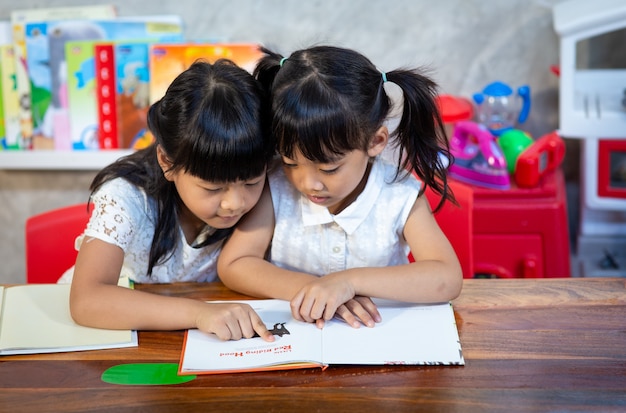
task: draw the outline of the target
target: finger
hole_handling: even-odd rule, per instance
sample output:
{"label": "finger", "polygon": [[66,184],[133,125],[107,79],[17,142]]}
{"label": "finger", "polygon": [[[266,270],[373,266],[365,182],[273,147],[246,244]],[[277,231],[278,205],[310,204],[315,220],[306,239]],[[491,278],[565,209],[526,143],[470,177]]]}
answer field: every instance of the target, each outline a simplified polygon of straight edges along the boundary
{"label": "finger", "polygon": [[294,318],[307,322],[314,322],[318,317],[311,317],[312,310],[314,303],[313,299],[309,298],[303,293],[302,296],[298,295],[294,298],[299,298],[293,300],[291,304],[292,312],[294,314]]}
{"label": "finger", "polygon": [[225,338],[225,340],[239,340],[243,337],[243,333],[240,325],[238,320],[229,320],[229,322],[227,322],[227,326],[229,331],[230,332],[229,337]]}
{"label": "finger", "polygon": [[330,320],[334,317],[335,309],[327,305],[328,303],[322,300],[316,300],[312,306],[309,316],[314,320],[322,319],[326,320]]}
{"label": "finger", "polygon": [[376,323],[382,322],[382,317],[375,303],[368,297],[354,297],[363,307],[369,314]]}
{"label": "finger", "polygon": [[360,322],[350,310],[345,306],[347,305],[342,305],[336,310],[336,315],[340,317],[348,324],[354,328],[359,328],[361,324]]}
{"label": "finger", "polygon": [[224,340],[225,341],[230,339],[231,335],[229,328],[224,324],[220,325],[216,328],[214,328],[213,334],[215,334],[220,340]]}
{"label": "finger", "polygon": [[325,324],[325,320],[321,319],[319,319],[315,321],[317,328],[322,329],[324,329],[323,328]]}
{"label": "finger", "polygon": [[[274,335],[268,330],[266,326],[258,316],[255,312],[252,320],[252,324],[254,332],[265,341],[269,342],[273,342],[275,339]],[[245,337],[251,337],[255,334],[250,335]]]}
{"label": "finger", "polygon": [[338,309],[338,307],[327,302],[324,310],[323,317],[326,320],[330,320],[336,316],[336,313]]}
{"label": "finger", "polygon": [[351,314],[358,318],[362,324],[368,327],[374,327],[375,323],[374,319],[370,314],[361,304],[361,303],[355,300],[351,300],[350,302],[346,304]]}

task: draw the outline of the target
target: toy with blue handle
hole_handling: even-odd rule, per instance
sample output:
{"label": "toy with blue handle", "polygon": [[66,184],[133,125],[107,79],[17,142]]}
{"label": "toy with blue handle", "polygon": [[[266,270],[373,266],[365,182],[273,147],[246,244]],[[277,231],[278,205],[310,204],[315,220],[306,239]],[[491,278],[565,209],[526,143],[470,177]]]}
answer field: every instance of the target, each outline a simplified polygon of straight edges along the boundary
{"label": "toy with blue handle", "polygon": [[[529,114],[531,101],[530,98],[530,87],[526,85],[519,87],[515,96],[511,87],[503,82],[496,81],[486,86],[481,93],[477,93],[473,95],[473,99],[477,107],[477,121],[481,124],[485,125],[493,135],[499,136],[506,131],[515,127],[516,123],[521,124],[525,122]],[[521,108],[519,103],[521,98]]]}

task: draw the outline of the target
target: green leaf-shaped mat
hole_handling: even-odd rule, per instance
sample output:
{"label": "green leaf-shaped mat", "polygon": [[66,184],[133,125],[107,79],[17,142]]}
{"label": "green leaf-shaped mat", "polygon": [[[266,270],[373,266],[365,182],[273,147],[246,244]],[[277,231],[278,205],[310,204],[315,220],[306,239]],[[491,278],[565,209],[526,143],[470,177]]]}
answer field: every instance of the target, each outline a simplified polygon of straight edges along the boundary
{"label": "green leaf-shaped mat", "polygon": [[101,379],[105,382],[113,384],[128,385],[165,385],[185,383],[196,378],[196,375],[188,375],[180,376],[177,374],[178,370],[178,364],[174,363],[133,363],[129,364],[122,364],[111,367],[103,372]]}

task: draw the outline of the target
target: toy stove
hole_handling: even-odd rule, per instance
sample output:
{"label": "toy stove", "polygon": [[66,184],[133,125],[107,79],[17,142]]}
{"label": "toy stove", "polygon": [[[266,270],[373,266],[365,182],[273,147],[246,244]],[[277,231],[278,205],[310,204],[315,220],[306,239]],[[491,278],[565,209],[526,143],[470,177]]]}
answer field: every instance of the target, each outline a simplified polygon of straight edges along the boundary
{"label": "toy stove", "polygon": [[[626,3],[622,0],[568,0],[556,4],[553,10],[555,30],[560,37],[560,88],[559,92],[560,108],[560,136],[581,139],[581,209],[580,224],[577,242],[577,251],[581,276],[626,276],[626,60]],[[609,50],[612,56],[598,56],[598,50]],[[617,39],[613,47],[597,47]]]}

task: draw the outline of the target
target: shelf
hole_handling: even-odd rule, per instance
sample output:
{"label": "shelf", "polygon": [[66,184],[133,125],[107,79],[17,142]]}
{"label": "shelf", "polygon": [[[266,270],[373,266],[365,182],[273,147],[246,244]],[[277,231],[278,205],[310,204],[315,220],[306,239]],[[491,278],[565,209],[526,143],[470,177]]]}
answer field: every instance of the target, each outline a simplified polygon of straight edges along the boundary
{"label": "shelf", "polygon": [[0,170],[43,170],[90,171],[99,170],[123,156],[130,154],[133,150],[69,151],[39,150],[31,151],[0,151]]}

